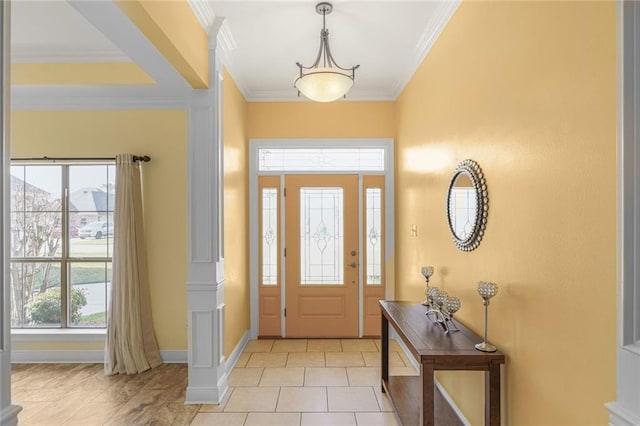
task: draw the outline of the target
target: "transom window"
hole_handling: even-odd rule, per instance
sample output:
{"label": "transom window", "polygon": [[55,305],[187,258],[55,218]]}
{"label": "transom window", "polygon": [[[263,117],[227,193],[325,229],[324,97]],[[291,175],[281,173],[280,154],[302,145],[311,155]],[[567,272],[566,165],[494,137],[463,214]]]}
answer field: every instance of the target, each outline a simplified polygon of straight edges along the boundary
{"label": "transom window", "polygon": [[115,199],[115,164],[23,164],[13,163],[11,169],[11,324],[12,328],[106,328],[107,305],[111,284],[111,267],[113,251],[113,215]]}
{"label": "transom window", "polygon": [[385,148],[372,148],[354,147],[352,148],[258,148],[258,171],[264,172],[273,171],[385,171]]}

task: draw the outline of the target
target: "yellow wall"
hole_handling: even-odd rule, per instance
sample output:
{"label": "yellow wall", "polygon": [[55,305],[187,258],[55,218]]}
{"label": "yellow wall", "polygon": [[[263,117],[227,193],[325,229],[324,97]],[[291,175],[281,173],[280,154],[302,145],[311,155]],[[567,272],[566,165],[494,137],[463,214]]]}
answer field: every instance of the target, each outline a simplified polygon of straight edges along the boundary
{"label": "yellow wall", "polygon": [[102,62],[98,63],[16,63],[11,65],[11,83],[23,85],[62,85],[107,84],[151,84],[155,81],[135,63],[127,62],[107,63]]}
{"label": "yellow wall", "polygon": [[340,101],[333,103],[298,102],[248,102],[249,125],[248,130],[248,138],[393,138],[395,133],[394,102],[356,102]]}
{"label": "yellow wall", "polygon": [[[495,281],[501,288],[489,307],[489,339],[507,354],[504,412],[509,425],[578,425],[607,424],[606,402],[615,400],[616,260],[616,45],[615,2],[463,2],[397,102],[397,264],[397,299],[419,301],[424,298],[420,266],[430,264],[437,268],[432,283],[461,298],[462,306],[457,317],[480,334],[483,326],[482,302],[475,289],[478,280]],[[445,197],[453,168],[466,157],[478,161],[486,176],[489,193],[489,215],[485,237],[478,249],[469,253],[457,250],[450,238],[445,212]],[[482,374],[463,372],[440,374],[440,378],[472,424],[483,424]],[[410,224],[418,225],[418,237],[410,237]]]}
{"label": "yellow wall", "polygon": [[[11,153],[13,157],[68,156],[104,157],[124,152],[151,155],[152,161],[143,165],[143,188],[147,253],[153,318],[156,335],[161,350],[187,350],[186,317],[186,231],[186,115],[184,111],[104,111],[11,111]],[[69,345],[50,343],[36,345],[48,349],[67,349]],[[17,350],[33,348],[33,344],[15,343],[12,347]],[[96,349],[95,343],[87,343],[85,349]]]}
{"label": "yellow wall", "polygon": [[249,251],[248,192],[248,157],[246,133],[247,103],[230,75],[225,70],[223,91],[224,95],[223,116],[224,148],[224,203],[225,223],[224,227],[225,237],[225,303],[226,307],[225,334],[225,345],[226,355],[230,354],[235,348],[244,334],[250,328],[249,273],[248,255]]}

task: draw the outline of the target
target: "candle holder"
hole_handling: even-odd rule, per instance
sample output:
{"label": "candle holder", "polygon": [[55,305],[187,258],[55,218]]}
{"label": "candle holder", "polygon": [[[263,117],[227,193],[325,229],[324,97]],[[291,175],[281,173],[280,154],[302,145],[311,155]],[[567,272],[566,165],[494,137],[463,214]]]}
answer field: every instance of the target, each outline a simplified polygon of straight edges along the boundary
{"label": "candle holder", "polygon": [[426,281],[425,294],[427,298],[421,303],[426,306],[430,306],[428,298],[428,292],[430,288],[429,285],[429,281],[430,279],[433,275],[434,271],[434,267],[432,266],[424,266],[421,268],[421,272]]}
{"label": "candle holder", "polygon": [[460,331],[453,321],[453,315],[460,309],[461,305],[459,298],[449,296],[447,293],[434,287],[430,287],[427,296],[427,300],[429,308],[426,313],[426,316],[433,322],[438,324],[442,327],[446,335],[450,332]]}
{"label": "candle holder", "polygon": [[495,346],[487,342],[488,316],[488,310],[489,300],[496,295],[498,291],[498,285],[492,282],[479,281],[477,286],[477,290],[482,298],[485,309],[484,320],[484,338],[483,342],[475,345],[475,349],[485,352],[494,352],[498,349]]}

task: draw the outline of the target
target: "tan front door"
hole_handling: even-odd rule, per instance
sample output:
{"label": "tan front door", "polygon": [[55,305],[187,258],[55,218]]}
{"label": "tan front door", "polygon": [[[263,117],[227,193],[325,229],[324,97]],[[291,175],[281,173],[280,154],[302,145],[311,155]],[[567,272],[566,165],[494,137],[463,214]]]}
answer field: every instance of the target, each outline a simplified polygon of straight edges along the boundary
{"label": "tan front door", "polygon": [[285,324],[287,337],[358,337],[358,296],[359,257],[358,248],[358,175],[286,175],[285,180],[285,233],[286,265]]}

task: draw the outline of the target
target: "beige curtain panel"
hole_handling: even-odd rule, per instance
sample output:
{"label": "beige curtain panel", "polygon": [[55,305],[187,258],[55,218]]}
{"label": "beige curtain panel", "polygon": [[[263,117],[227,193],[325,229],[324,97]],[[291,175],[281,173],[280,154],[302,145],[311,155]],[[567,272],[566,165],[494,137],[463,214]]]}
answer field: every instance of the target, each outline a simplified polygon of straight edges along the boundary
{"label": "beige curtain panel", "polygon": [[107,327],[107,339],[105,359],[105,374],[136,374],[157,366],[162,363],[153,329],[144,233],[140,168],[140,162],[134,162],[132,154],[118,154],[116,158],[116,197],[114,217],[114,248],[112,270],[112,285]]}

